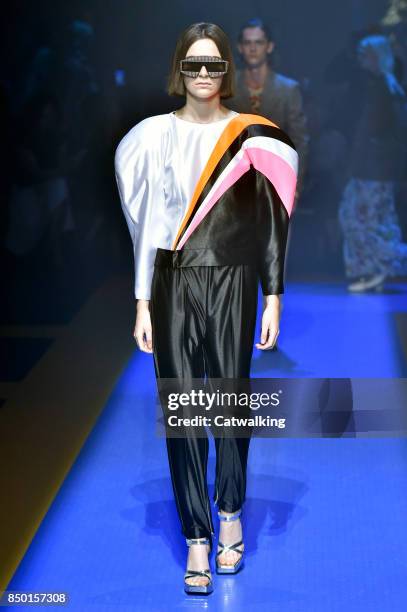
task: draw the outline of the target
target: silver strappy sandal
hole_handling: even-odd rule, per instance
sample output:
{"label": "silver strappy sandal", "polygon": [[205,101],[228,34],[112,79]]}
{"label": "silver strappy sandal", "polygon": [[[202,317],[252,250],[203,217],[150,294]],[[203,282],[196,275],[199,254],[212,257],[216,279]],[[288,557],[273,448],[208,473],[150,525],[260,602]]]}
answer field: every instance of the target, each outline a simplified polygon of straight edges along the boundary
{"label": "silver strappy sandal", "polygon": [[[218,544],[222,549],[216,553],[216,570],[218,574],[236,574],[243,564],[243,558],[244,550],[240,550],[237,548],[243,544],[242,540],[233,544],[225,545],[219,540]],[[227,550],[232,550],[240,554],[240,557],[237,562],[233,565],[222,565],[217,558]],[[236,520],[240,517],[242,513],[242,509],[240,509],[229,516],[222,514],[218,511],[218,516],[221,521],[232,521]]]}
{"label": "silver strappy sandal", "polygon": [[[184,577],[184,589],[186,593],[191,594],[208,594],[212,593],[213,589],[212,577],[211,573],[210,568],[203,570],[186,570]],[[186,579],[197,575],[207,577],[209,581],[207,585],[197,585],[187,583]],[[196,539],[186,539],[188,547],[194,544],[211,544],[209,538],[200,538]]]}

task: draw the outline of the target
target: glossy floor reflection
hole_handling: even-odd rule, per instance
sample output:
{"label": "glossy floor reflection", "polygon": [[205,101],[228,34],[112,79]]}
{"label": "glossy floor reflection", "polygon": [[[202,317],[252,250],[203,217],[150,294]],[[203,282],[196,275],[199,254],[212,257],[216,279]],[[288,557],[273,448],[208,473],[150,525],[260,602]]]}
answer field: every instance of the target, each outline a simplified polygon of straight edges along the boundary
{"label": "glossy floor reflection", "polygon": [[[135,352],[100,418],[35,537],[8,589],[12,590],[67,591],[70,597],[69,611],[202,609],[291,612],[340,612],[347,611],[401,612],[406,609],[407,532],[405,526],[407,511],[407,445],[405,439],[253,439],[250,447],[247,500],[244,510],[243,530],[246,547],[245,569],[236,576],[214,576],[214,593],[207,597],[186,595],[182,589],[187,548],[181,533],[172,494],[164,439],[155,436],[154,373],[151,356]],[[267,354],[254,353],[252,376],[405,376],[406,366],[394,316],[406,306],[403,286],[394,287],[394,292],[384,295],[348,296],[341,287],[331,285],[290,285],[285,296],[279,351]],[[212,439],[208,470],[210,495],[213,499],[214,447]]]}

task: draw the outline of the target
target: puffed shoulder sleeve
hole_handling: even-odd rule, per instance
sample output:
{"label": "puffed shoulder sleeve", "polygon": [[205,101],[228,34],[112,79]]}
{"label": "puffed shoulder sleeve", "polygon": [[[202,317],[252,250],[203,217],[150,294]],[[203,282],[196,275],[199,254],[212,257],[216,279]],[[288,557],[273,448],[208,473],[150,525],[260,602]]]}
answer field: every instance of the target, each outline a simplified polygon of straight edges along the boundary
{"label": "puffed shoulder sleeve", "polygon": [[153,274],[156,249],[154,242],[154,228],[164,196],[161,179],[161,157],[162,153],[160,127],[160,123],[156,117],[151,117],[143,120],[132,128],[120,142],[115,153],[115,174],[122,208],[133,244],[135,272],[135,279],[134,290],[136,299],[150,299],[151,283]]}
{"label": "puffed shoulder sleeve", "polygon": [[243,145],[246,153],[256,173],[256,192],[255,197],[257,220],[257,228],[256,237],[259,274],[263,295],[275,295],[284,293],[284,267],[290,217],[292,211],[298,175],[298,155],[294,145],[286,133],[277,126],[257,125],[252,128],[249,137]]}

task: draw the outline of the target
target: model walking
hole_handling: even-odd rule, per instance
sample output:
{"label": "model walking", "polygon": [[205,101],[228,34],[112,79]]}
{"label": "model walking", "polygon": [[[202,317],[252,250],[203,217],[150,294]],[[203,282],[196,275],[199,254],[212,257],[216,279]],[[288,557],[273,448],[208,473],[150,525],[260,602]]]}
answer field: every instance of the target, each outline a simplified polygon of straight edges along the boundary
{"label": "model walking", "polygon": [[[156,377],[187,380],[204,376],[236,379],[249,377],[255,329],[258,283],[260,279],[264,300],[260,342],[255,347],[264,350],[272,348],[279,333],[280,295],[284,291],[283,278],[288,225],[296,188],[298,156],[289,136],[265,117],[227,110],[219,101],[234,94],[234,66],[229,42],[223,30],[214,24],[198,23],[186,28],[177,42],[168,83],[168,94],[186,96],[186,104],[178,111],[149,117],[140,122],[123,139],[116,150],[115,167],[122,206],[134,245],[137,312],[134,335],[140,350],[153,353]],[[184,585],[187,593],[210,593],[213,589],[208,559],[214,533],[206,480],[208,439],[186,429],[182,438],[166,437],[173,490],[183,533],[189,548]],[[244,547],[240,517],[245,498],[247,461],[250,438],[216,437],[215,501],[221,523],[216,560],[217,573],[234,573],[241,567]]]}

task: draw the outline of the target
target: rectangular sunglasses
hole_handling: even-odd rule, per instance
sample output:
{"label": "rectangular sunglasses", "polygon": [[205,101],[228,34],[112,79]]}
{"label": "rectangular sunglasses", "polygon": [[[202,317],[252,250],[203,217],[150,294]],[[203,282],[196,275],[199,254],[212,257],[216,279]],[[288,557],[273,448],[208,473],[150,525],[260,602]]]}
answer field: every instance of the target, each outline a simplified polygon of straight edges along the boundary
{"label": "rectangular sunglasses", "polygon": [[185,75],[190,77],[197,78],[203,65],[205,65],[209,76],[213,78],[219,77],[227,73],[229,62],[218,57],[214,56],[189,56],[180,61],[180,72]]}

